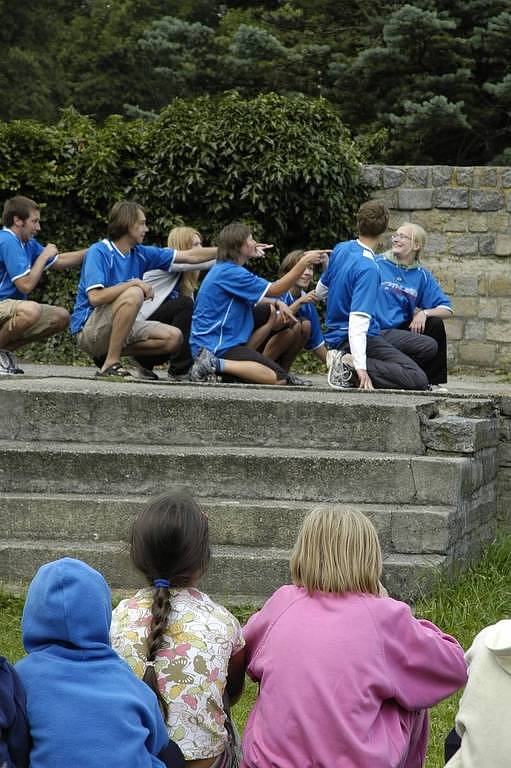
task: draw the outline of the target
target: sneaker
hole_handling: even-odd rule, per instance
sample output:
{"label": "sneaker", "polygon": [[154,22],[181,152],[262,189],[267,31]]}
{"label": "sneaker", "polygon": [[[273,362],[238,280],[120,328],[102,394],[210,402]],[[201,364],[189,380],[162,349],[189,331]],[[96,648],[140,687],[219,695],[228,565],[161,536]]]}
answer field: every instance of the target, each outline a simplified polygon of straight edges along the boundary
{"label": "sneaker", "polygon": [[139,378],[152,381],[159,380],[159,377],[153,370],[146,368],[142,365],[133,357],[129,357],[130,364],[134,367]]}
{"label": "sneaker", "polygon": [[188,371],[185,373],[175,373],[168,369],[167,375],[167,379],[171,382],[175,383],[179,383],[190,380],[190,372]]}
{"label": "sneaker", "polygon": [[15,374],[17,370],[15,366],[12,365],[11,360],[10,353],[6,350],[0,350],[0,375],[11,375]]}
{"label": "sneaker", "polygon": [[311,380],[303,379],[297,375],[293,373],[287,373],[287,386],[299,386],[306,387],[313,386],[313,382]]}
{"label": "sneaker", "polygon": [[430,385],[430,389],[432,392],[439,393],[448,393],[449,389],[447,388],[446,384],[442,383],[444,384],[434,384]]}
{"label": "sneaker", "polygon": [[343,353],[342,350],[330,350],[327,354],[327,363],[330,362],[328,371],[327,380],[329,386],[334,389],[341,389],[354,388],[356,385],[356,374],[353,362],[353,356],[349,353]]}
{"label": "sneaker", "polygon": [[202,348],[195,360],[190,371],[189,376],[190,381],[195,382],[199,382],[216,381],[217,359],[209,350]]}
{"label": "sneaker", "polygon": [[15,354],[8,350],[2,350],[9,360],[12,369],[11,373],[16,374],[24,374],[24,370],[18,367],[17,359]]}

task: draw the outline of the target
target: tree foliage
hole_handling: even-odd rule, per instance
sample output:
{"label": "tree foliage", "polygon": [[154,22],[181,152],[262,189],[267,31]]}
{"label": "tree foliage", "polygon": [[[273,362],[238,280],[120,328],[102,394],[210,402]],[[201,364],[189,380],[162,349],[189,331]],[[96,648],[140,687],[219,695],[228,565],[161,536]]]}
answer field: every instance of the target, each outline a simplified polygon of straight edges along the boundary
{"label": "tree foliage", "polygon": [[[507,44],[511,30],[509,0],[360,0],[349,3],[327,0],[226,0],[221,4],[208,0],[30,0],[17,4],[0,1],[0,119],[32,118],[49,123],[58,119],[58,109],[70,106],[103,122],[113,113],[153,117],[175,97],[215,96],[233,90],[250,99],[258,93],[303,94],[310,97],[325,96],[338,108],[343,120],[367,147],[381,146],[381,155],[371,158],[399,162],[483,163],[503,157],[510,146],[511,103]],[[386,143],[370,139],[385,130]]]}

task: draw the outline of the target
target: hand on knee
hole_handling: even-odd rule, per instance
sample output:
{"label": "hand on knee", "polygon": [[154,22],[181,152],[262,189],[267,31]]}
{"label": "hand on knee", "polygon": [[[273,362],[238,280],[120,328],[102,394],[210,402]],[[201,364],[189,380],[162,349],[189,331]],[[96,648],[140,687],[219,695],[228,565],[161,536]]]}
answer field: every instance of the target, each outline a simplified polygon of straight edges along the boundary
{"label": "hand on knee", "polygon": [[120,295],[113,303],[113,308],[114,312],[122,306],[129,306],[138,309],[141,307],[144,301],[144,291],[138,286],[130,286],[123,291]]}

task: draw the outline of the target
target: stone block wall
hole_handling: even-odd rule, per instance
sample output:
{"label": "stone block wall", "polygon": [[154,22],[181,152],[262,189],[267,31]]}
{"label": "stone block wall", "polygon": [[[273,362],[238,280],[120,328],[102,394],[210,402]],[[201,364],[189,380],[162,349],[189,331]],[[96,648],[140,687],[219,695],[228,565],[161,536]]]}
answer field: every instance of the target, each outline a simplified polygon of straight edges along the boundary
{"label": "stone block wall", "polygon": [[426,230],[428,238],[422,262],[436,277],[453,302],[454,316],[446,322],[449,344],[449,361],[452,366],[471,366],[488,369],[509,369],[511,362],[511,168],[500,167],[403,166],[366,165],[363,170],[363,178],[373,190],[372,196],[385,202],[391,213],[389,231],[384,244],[385,248],[390,247],[390,233],[406,220],[419,224]]}

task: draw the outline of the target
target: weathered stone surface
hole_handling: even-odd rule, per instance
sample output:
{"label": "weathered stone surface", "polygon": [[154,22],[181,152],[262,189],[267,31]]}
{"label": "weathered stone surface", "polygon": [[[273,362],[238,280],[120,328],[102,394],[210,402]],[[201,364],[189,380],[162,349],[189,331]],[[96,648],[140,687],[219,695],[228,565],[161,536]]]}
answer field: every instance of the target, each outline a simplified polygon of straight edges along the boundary
{"label": "weathered stone surface", "polygon": [[474,297],[478,295],[478,280],[477,276],[468,274],[461,274],[456,276],[456,293],[460,296],[470,296]]}
{"label": "weathered stone surface", "polygon": [[496,297],[507,297],[511,296],[511,277],[502,270],[497,273],[488,275],[486,279],[485,290],[479,292],[485,293],[489,296]]}
{"label": "weathered stone surface", "polygon": [[492,341],[511,342],[511,323],[498,322],[494,323],[489,322],[487,325],[487,338]]}
{"label": "weathered stone surface", "polygon": [[494,300],[498,305],[498,315],[501,320],[511,320],[511,298],[499,298],[498,300]]}
{"label": "weathered stone surface", "polygon": [[493,367],[496,363],[496,346],[487,342],[467,341],[460,345],[458,353],[460,362],[465,364],[478,366],[482,367],[486,366]]}
{"label": "weathered stone surface", "polygon": [[502,186],[506,188],[507,188],[511,187],[511,170],[507,169],[502,172]]}
{"label": "weathered stone surface", "polygon": [[499,313],[499,309],[498,300],[493,298],[487,298],[481,297],[479,301],[479,317],[483,319],[496,319]]}
{"label": "weathered stone surface", "polygon": [[498,422],[497,418],[489,419],[467,419],[452,415],[450,416],[442,416],[426,421],[423,426],[423,436],[424,442],[428,449],[432,451],[454,453],[474,453],[490,447],[496,447],[498,443]]}
{"label": "weathered stone surface", "polygon": [[473,210],[478,211],[497,211],[504,207],[505,202],[503,194],[498,192],[490,192],[478,190],[473,190],[471,194],[471,205]]}
{"label": "weathered stone surface", "polygon": [[468,222],[468,227],[469,231],[474,232],[487,232],[489,228],[487,214],[482,212],[474,212],[469,215]]}
{"label": "weathered stone surface", "polygon": [[496,244],[496,240],[494,235],[490,234],[483,234],[479,236],[479,254],[486,256],[490,256],[495,254]]}
{"label": "weathered stone surface", "polygon": [[476,183],[477,183],[483,187],[496,187],[498,178],[496,168],[486,167],[482,167],[477,169]]}
{"label": "weathered stone surface", "polygon": [[454,168],[450,166],[433,166],[431,170],[432,181],[433,187],[444,187],[448,185],[452,179]]}
{"label": "weathered stone surface", "polygon": [[474,169],[471,167],[458,167],[456,170],[456,180],[459,185],[468,186],[472,186],[473,181]]}
{"label": "weathered stone surface", "polygon": [[446,236],[439,234],[433,234],[428,236],[428,239],[426,240],[425,253],[428,254],[437,254],[439,255],[445,253],[446,249]]}
{"label": "weathered stone surface", "polygon": [[451,235],[448,238],[448,250],[450,254],[457,256],[472,256],[477,255],[479,248],[479,240],[478,236],[471,234],[461,235],[463,236]]}
{"label": "weathered stone surface", "polygon": [[401,188],[398,192],[398,208],[408,210],[429,209],[432,207],[433,189],[407,189]]}
{"label": "weathered stone surface", "polygon": [[468,319],[466,320],[465,325],[464,331],[465,331],[464,335],[466,339],[475,340],[484,340],[486,337],[486,331],[485,322],[480,318]]}
{"label": "weathered stone surface", "polygon": [[394,188],[400,186],[403,181],[405,180],[406,176],[404,171],[398,168],[385,166],[383,169],[383,185],[384,189]]}
{"label": "weathered stone surface", "polygon": [[479,307],[479,299],[476,297],[455,296],[453,302],[454,314],[460,317],[470,317],[477,316]]}
{"label": "weathered stone surface", "polygon": [[458,317],[452,318],[446,318],[444,322],[446,326],[447,336],[449,341],[453,341],[462,339],[464,335],[464,320]]}
{"label": "weathered stone surface", "polygon": [[499,256],[507,256],[511,255],[511,235],[498,234],[496,237],[495,254]]}
{"label": "weathered stone surface", "polygon": [[433,202],[438,208],[461,209],[467,209],[469,206],[469,193],[467,189],[451,188],[440,188],[435,191],[433,198]]}
{"label": "weathered stone surface", "polygon": [[430,166],[412,166],[407,168],[406,172],[407,176],[407,181],[412,184],[417,186],[424,187],[428,187]]}
{"label": "weathered stone surface", "polygon": [[381,166],[373,165],[366,165],[362,167],[361,177],[363,181],[370,186],[375,188],[380,187],[382,183],[383,173]]}

